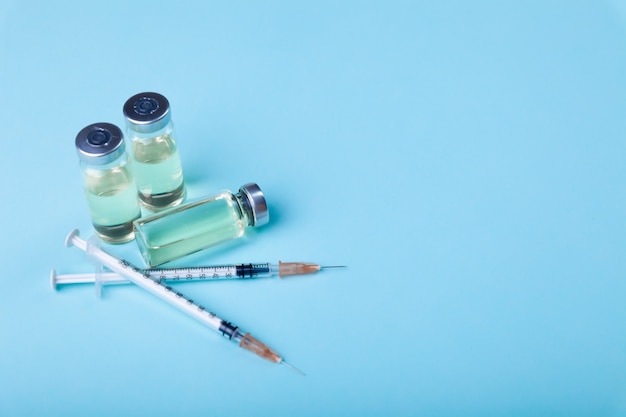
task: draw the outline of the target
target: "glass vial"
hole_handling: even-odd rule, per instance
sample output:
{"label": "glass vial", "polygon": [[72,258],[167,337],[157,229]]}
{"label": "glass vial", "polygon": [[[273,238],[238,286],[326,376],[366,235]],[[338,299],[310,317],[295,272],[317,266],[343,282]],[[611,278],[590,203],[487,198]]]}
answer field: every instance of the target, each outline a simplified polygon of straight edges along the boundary
{"label": "glass vial", "polygon": [[201,250],[242,236],[247,226],[257,227],[266,224],[269,220],[268,208],[262,191],[257,184],[249,183],[241,187],[236,195],[229,191],[223,191],[195,202],[185,204],[135,221],[136,241],[147,264],[153,267]]}
{"label": "glass vial", "polygon": [[185,191],[182,168],[178,149],[174,138],[175,134],[168,100],[163,95],[152,92],[146,92],[137,94],[128,99],[122,108],[126,121],[126,133],[131,146],[130,150],[140,203],[150,211],[156,211],[175,206],[181,203],[185,196]]}
{"label": "glass vial", "polygon": [[136,187],[125,149],[124,140],[122,132],[117,126],[107,123],[96,123],[83,128],[78,134],[75,141],[75,145],[78,152],[83,177],[84,189],[92,221],[96,234],[103,240],[110,243],[123,243],[134,239],[133,221],[139,218],[141,214],[136,192]]}

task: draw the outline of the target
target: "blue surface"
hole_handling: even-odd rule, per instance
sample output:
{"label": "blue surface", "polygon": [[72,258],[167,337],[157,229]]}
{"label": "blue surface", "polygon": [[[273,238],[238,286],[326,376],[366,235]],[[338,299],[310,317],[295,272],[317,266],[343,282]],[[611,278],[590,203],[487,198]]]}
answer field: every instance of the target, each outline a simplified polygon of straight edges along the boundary
{"label": "blue surface", "polygon": [[[0,6],[0,111],[3,129],[2,290],[0,297],[0,416],[142,416],[501,415],[626,416],[626,166],[626,3],[614,1],[446,2],[243,2],[68,2],[5,1]],[[179,285],[181,291],[265,341],[309,375],[303,377],[250,355],[137,287],[106,288],[102,300],[95,299],[93,285],[75,285],[52,291],[47,280],[51,267],[62,273],[91,271],[81,251],[64,248],[64,236],[75,227],[88,237],[92,232],[81,187],[74,137],[88,123],[107,121],[122,125],[122,105],[129,96],[145,90],[158,91],[170,99],[191,199],[255,180],[263,189],[270,204],[271,222],[238,242],[179,261],[180,265],[283,259],[348,265],[349,269],[293,279]],[[141,260],[134,243],[109,249],[134,262]]]}

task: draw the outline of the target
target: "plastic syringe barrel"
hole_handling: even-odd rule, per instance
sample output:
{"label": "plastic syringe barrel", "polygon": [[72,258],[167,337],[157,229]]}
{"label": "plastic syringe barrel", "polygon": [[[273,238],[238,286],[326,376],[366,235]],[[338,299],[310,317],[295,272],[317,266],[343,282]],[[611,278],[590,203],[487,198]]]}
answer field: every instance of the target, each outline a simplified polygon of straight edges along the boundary
{"label": "plastic syringe barrel", "polygon": [[[139,272],[150,274],[153,279],[164,281],[178,282],[199,281],[244,280],[250,279],[271,277],[279,274],[279,269],[278,265],[267,264],[250,264],[228,265],[182,268],[165,268],[143,269]],[[95,273],[59,274],[53,269],[51,272],[51,285],[54,290],[60,284],[90,283],[99,282],[106,285],[128,284],[133,283],[116,272],[109,272],[99,271]]]}
{"label": "plastic syringe barrel", "polygon": [[87,258],[98,266],[103,265],[122,276],[147,291],[153,294],[190,315],[201,322],[214,329],[219,330],[222,320],[212,313],[182,296],[182,294],[175,291],[170,287],[162,284],[154,279],[148,274],[143,273],[140,269],[123,260],[121,260],[111,255],[100,248],[92,241],[86,241],[80,238],[78,230],[74,230],[66,237],[66,246],[75,246],[85,251]]}

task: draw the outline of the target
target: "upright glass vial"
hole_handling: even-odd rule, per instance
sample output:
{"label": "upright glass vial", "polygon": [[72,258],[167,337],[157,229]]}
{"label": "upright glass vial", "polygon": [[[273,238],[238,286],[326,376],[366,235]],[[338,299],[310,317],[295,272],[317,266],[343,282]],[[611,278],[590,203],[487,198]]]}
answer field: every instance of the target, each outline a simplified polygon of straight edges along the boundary
{"label": "upright glass vial", "polygon": [[77,135],[75,145],[78,152],[83,177],[84,189],[92,221],[96,234],[103,240],[110,243],[123,243],[134,239],[133,221],[139,218],[141,214],[136,192],[136,187],[125,149],[123,134],[117,126],[107,123],[96,123],[83,128]]}
{"label": "upright glass vial", "polygon": [[152,92],[145,92],[133,96],[127,100],[123,107],[123,112],[126,120],[127,136],[131,145],[130,153],[133,160],[133,166],[140,203],[150,211],[156,211],[175,206],[181,203],[185,196],[185,191],[183,175],[179,152],[174,137],[174,127],[171,117],[169,102],[163,95]]}
{"label": "upright glass vial", "polygon": [[136,241],[145,260],[152,268],[164,263],[201,250],[242,236],[247,226],[257,227],[269,222],[268,208],[263,194],[257,183],[249,183],[241,187],[236,195],[229,191],[223,191],[195,202],[185,204],[135,221]]}

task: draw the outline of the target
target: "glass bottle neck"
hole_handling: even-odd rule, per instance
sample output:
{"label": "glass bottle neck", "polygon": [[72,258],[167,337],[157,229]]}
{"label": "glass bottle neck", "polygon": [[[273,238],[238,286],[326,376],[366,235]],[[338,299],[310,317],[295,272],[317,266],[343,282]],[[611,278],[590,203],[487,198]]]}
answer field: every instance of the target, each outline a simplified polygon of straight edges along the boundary
{"label": "glass bottle neck", "polygon": [[90,170],[94,170],[103,171],[118,167],[125,167],[128,163],[128,157],[126,153],[124,153],[114,160],[105,164],[101,164],[101,165],[89,163],[84,161],[80,161],[80,165],[83,171]]}
{"label": "glass bottle neck", "polygon": [[131,138],[151,138],[159,136],[166,134],[172,135],[174,130],[174,123],[170,120],[167,124],[163,125],[151,125],[137,126],[127,122],[126,128],[127,136]]}
{"label": "glass bottle neck", "polygon": [[245,195],[241,195],[243,194],[239,192],[233,195],[238,204],[242,214],[242,217],[246,220],[247,226],[254,226],[254,213],[253,209]]}

